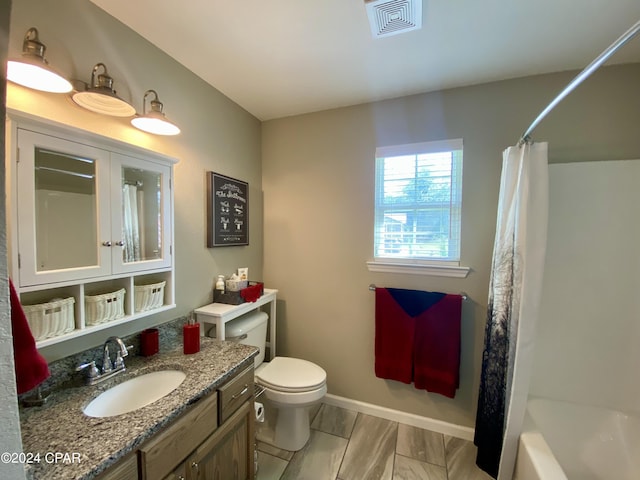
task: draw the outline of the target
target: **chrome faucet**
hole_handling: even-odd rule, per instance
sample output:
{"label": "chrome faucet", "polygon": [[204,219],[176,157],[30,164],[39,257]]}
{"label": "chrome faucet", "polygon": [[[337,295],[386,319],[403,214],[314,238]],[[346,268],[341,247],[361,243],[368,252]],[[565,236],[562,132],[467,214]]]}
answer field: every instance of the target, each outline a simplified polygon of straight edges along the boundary
{"label": "chrome faucet", "polygon": [[[102,372],[97,368],[95,361],[88,362],[77,367],[76,371],[87,369],[86,383],[89,385],[94,385],[110,378],[121,372],[126,370],[124,359],[128,354],[128,349],[133,347],[127,347],[119,337],[111,336],[105,342],[103,346],[103,353]],[[115,361],[112,364],[109,348],[111,341],[118,345]]]}
{"label": "chrome faucet", "polygon": [[[104,349],[102,372],[104,374],[114,371],[125,369],[124,358],[128,355],[128,351],[123,341],[119,337],[111,336],[105,341],[103,349]],[[116,359],[112,365],[111,361],[109,347],[109,343],[113,341],[118,344],[119,350],[116,355]]]}

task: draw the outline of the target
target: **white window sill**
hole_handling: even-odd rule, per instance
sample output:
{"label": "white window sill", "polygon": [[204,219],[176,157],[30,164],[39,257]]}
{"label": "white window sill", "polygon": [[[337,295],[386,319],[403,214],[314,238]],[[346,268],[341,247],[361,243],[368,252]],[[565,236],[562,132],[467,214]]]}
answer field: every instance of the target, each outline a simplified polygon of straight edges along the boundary
{"label": "white window sill", "polygon": [[367,261],[368,270],[372,272],[385,273],[391,273],[412,274],[430,276],[435,276],[461,278],[466,278],[470,270],[470,267],[465,267],[449,265],[431,265],[384,262]]}

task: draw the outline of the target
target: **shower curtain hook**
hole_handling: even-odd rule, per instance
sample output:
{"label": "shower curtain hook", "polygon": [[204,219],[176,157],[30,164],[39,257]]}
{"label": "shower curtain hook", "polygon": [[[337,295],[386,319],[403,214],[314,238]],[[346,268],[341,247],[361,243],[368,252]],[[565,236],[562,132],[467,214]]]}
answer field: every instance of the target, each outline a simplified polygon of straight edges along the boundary
{"label": "shower curtain hook", "polygon": [[522,136],[517,145],[520,148],[526,144],[531,145],[533,144],[533,142],[529,134],[524,136]]}

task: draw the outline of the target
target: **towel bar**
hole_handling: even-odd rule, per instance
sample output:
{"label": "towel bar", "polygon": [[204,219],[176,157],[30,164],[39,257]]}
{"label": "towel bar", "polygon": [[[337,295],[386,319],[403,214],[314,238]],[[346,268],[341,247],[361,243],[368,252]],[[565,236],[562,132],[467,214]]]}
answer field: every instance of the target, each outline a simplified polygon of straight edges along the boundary
{"label": "towel bar", "polygon": [[[467,294],[464,292],[460,292],[460,296],[462,297],[462,300],[466,301],[468,298]],[[371,291],[375,291],[376,287],[377,288],[375,284],[370,284],[369,286],[369,290]]]}

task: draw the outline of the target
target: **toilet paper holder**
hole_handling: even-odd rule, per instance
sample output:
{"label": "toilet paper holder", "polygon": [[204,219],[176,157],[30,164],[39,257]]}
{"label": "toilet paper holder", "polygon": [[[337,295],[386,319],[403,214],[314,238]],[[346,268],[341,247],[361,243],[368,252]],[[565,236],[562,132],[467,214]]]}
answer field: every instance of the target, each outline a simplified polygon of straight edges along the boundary
{"label": "toilet paper holder", "polygon": [[261,395],[264,393],[265,389],[266,388],[256,383],[254,383],[254,399],[256,399]]}
{"label": "toilet paper holder", "polygon": [[265,415],[264,406],[263,404],[259,402],[255,402],[254,404],[255,414],[255,421],[259,423],[264,423],[265,419]]}

